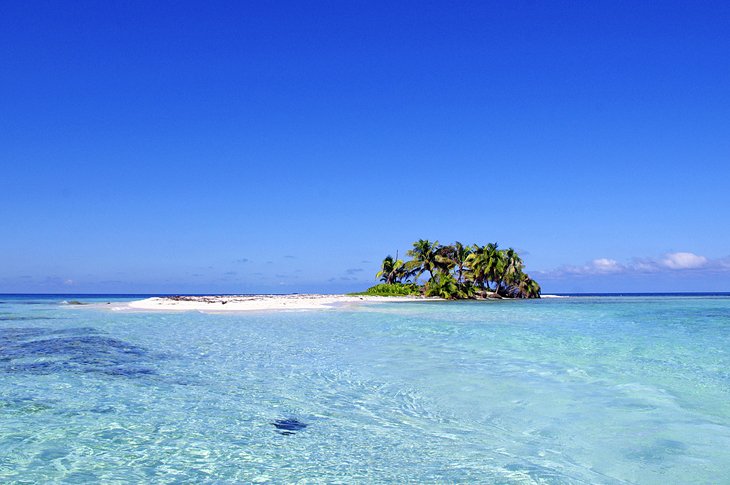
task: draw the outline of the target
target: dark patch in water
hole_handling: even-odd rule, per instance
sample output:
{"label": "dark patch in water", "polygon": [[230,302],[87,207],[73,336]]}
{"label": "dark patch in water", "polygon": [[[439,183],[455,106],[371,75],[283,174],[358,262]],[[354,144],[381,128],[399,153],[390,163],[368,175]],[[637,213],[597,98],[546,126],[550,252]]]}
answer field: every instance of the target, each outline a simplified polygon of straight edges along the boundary
{"label": "dark patch in water", "polygon": [[272,423],[280,434],[285,435],[291,435],[295,434],[295,431],[299,431],[305,429],[308,425],[296,419],[278,419]]}
{"label": "dark patch in water", "polygon": [[55,329],[44,327],[34,327],[14,328],[0,328],[0,344],[5,339],[11,340],[26,339],[43,336],[52,335],[77,334],[96,334],[101,332],[91,327],[84,327]]}
{"label": "dark patch in water", "polygon": [[652,444],[635,449],[625,454],[628,458],[648,463],[663,463],[670,455],[679,455],[685,453],[687,446],[683,443],[675,440],[659,439]]}
{"label": "dark patch in water", "polygon": [[19,316],[10,316],[0,315],[0,321],[21,321],[44,320],[51,320],[56,318],[50,317],[41,317]]}
{"label": "dark patch in water", "polygon": [[93,373],[124,377],[141,377],[155,374],[154,370],[139,364],[152,360],[149,352],[143,348],[121,340],[100,335],[98,330],[88,327],[62,329],[36,328],[12,328],[0,329],[0,371],[12,373],[49,374],[59,372],[72,372]]}
{"label": "dark patch in water", "polygon": [[86,372],[101,372],[101,373],[113,376],[132,377],[138,377],[146,375],[155,375],[154,370],[148,368],[140,367],[120,367],[118,368],[113,368],[103,369],[99,371],[91,369],[86,370]]}
{"label": "dark patch in water", "polygon": [[91,335],[93,336],[83,336],[61,337],[29,341],[18,344],[18,348],[23,354],[39,356],[54,355],[68,355],[81,362],[93,363],[110,355],[116,356],[123,355],[142,355],[146,352],[140,347],[112,338]]}
{"label": "dark patch in water", "polygon": [[5,304],[22,305],[48,305],[53,304],[58,302],[55,301],[33,301],[29,300],[25,301],[21,300],[8,300],[0,302],[1,303]]}
{"label": "dark patch in water", "polygon": [[4,400],[0,399],[0,411],[4,414],[33,414],[48,411],[53,409],[54,401],[44,400],[38,400],[25,397],[19,398],[9,398]]}

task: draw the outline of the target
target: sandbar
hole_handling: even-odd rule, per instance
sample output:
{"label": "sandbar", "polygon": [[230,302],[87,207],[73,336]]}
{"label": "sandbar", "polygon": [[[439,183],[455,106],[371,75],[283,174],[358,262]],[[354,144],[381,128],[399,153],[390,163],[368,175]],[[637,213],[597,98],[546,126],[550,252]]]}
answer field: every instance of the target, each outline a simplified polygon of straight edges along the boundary
{"label": "sandbar", "polygon": [[420,301],[439,300],[438,298],[408,297],[393,297],[307,294],[293,294],[289,295],[187,296],[155,297],[130,302],[121,308],[117,306],[116,310],[126,309],[150,311],[183,311],[226,312],[276,310],[313,310],[334,308],[344,306],[373,303],[410,302]]}

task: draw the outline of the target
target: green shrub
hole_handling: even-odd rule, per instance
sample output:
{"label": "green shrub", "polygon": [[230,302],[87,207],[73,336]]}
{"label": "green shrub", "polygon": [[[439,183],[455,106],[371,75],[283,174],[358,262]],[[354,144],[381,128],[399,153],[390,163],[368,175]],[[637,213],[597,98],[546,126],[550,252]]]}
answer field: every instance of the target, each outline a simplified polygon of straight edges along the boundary
{"label": "green shrub", "polygon": [[446,299],[456,299],[458,296],[458,284],[453,276],[447,273],[448,274],[442,274],[428,282],[426,286],[426,296],[433,297],[438,297]]}
{"label": "green shrub", "polygon": [[369,288],[365,292],[353,293],[353,295],[386,296],[402,296],[421,295],[421,290],[418,285],[411,283],[395,283],[391,284],[379,284]]}
{"label": "green shrub", "polygon": [[427,283],[425,295],[431,297],[438,297],[446,299],[467,299],[474,298],[476,293],[473,284],[469,282],[460,283],[450,274],[442,274]]}

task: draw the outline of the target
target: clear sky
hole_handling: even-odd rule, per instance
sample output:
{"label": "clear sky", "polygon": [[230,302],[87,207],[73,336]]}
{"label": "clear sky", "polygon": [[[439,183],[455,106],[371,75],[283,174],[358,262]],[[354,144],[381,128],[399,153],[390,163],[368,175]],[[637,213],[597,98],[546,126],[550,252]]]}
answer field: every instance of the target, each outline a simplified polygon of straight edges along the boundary
{"label": "clear sky", "polygon": [[599,291],[730,291],[730,2],[714,2],[482,2],[66,2],[10,1],[0,3],[0,292],[335,292],[360,289],[372,284],[380,260],[388,253],[403,252],[418,238],[515,246],[546,292]]}

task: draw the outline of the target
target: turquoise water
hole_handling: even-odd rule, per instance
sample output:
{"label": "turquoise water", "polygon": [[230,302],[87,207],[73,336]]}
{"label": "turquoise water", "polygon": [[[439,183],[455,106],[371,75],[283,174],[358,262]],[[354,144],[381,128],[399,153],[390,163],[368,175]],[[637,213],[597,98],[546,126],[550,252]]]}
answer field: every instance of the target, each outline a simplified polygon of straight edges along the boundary
{"label": "turquoise water", "polygon": [[59,298],[0,297],[0,481],[6,483],[118,481],[169,483],[273,482],[546,483],[727,483],[730,466],[730,297],[583,297],[534,301],[398,303],[319,311],[215,315],[196,313],[134,313],[62,304]]}

